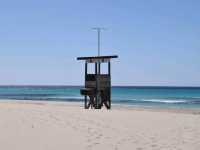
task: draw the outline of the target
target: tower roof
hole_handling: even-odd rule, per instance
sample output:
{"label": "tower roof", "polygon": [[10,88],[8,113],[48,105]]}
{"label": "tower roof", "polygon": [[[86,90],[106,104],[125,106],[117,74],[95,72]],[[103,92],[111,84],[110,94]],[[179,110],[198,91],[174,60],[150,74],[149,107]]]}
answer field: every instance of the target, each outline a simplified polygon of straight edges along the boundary
{"label": "tower roof", "polygon": [[118,55],[113,55],[109,56],[97,56],[83,57],[78,57],[77,60],[84,60],[90,62],[104,62],[108,61],[113,58],[118,58]]}

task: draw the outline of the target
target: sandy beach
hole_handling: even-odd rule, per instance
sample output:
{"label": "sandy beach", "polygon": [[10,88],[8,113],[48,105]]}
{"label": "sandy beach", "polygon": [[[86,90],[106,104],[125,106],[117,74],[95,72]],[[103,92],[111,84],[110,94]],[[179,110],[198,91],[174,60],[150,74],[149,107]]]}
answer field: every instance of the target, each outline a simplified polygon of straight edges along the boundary
{"label": "sandy beach", "polygon": [[109,150],[200,150],[200,111],[196,110],[186,110],[182,111],[176,110],[169,110],[134,108],[115,106],[110,110],[103,109],[101,110],[84,110],[81,103],[49,102],[35,102],[31,101],[27,102],[23,101],[5,101],[0,101],[0,150],[64,150],[68,149],[85,150],[98,150],[102,149]]}

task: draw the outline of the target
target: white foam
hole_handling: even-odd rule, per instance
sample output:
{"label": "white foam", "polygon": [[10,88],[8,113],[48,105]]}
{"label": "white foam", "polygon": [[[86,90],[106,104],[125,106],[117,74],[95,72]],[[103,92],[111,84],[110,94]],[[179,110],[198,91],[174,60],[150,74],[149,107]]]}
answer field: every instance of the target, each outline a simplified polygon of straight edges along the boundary
{"label": "white foam", "polygon": [[47,98],[54,98],[57,99],[55,98],[62,99],[83,99],[83,97],[79,96],[51,96]]}
{"label": "white foam", "polygon": [[142,100],[148,102],[153,102],[166,103],[184,103],[188,101],[184,100],[173,100],[159,99],[151,99],[147,100]]}

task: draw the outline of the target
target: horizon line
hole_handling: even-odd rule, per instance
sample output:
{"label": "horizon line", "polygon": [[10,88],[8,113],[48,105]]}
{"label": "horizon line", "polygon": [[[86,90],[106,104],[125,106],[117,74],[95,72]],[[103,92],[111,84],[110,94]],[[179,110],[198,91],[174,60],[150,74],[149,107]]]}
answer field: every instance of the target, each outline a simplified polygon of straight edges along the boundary
{"label": "horizon line", "polygon": [[[27,86],[32,87],[84,87],[84,85],[63,85],[49,84],[45,84],[47,85],[43,84],[16,84],[10,85],[12,84],[8,85],[10,84],[6,85],[0,85],[0,87],[23,87]],[[112,87],[139,87],[137,88],[144,87],[164,87],[168,88],[166,87],[173,88],[200,88],[200,86],[188,86],[172,85],[112,85]]]}

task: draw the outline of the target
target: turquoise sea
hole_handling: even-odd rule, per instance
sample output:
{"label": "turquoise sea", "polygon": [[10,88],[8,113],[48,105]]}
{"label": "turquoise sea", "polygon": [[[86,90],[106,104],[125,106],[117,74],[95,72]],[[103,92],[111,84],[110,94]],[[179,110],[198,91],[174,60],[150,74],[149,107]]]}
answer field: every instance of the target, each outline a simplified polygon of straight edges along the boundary
{"label": "turquoise sea", "polygon": [[[138,86],[133,87],[112,87],[112,103],[115,104],[129,105],[138,106],[160,107],[191,108],[200,108],[200,87],[160,87]],[[6,99],[21,100],[34,100],[55,101],[83,101],[83,97],[80,94],[80,88],[82,87],[76,86],[0,86],[0,100]]]}

